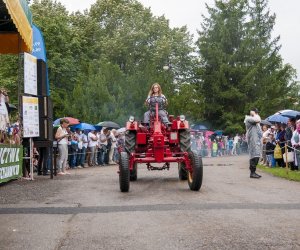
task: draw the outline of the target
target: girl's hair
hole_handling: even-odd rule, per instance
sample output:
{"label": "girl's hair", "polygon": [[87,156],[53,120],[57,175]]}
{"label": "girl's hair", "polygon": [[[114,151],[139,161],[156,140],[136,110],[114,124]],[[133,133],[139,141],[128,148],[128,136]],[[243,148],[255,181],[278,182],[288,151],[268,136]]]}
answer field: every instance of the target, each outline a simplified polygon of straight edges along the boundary
{"label": "girl's hair", "polygon": [[154,83],[151,87],[149,92],[148,95],[149,96],[153,96],[154,92],[153,89],[154,91],[154,86],[158,86],[159,89],[158,94],[158,95],[162,95],[162,92],[161,87],[158,83]]}
{"label": "girl's hair", "polygon": [[66,123],[69,124],[69,120],[65,118],[61,118],[63,119],[60,119],[60,124]]}

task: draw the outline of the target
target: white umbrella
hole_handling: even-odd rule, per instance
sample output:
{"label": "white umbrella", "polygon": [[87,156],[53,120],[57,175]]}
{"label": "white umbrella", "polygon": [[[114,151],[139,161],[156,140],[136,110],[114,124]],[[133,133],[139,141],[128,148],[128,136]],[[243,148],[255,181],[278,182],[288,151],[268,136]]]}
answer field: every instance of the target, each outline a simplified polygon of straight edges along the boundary
{"label": "white umbrella", "polygon": [[126,128],[124,127],[121,128],[117,130],[118,133],[122,133],[126,131]]}

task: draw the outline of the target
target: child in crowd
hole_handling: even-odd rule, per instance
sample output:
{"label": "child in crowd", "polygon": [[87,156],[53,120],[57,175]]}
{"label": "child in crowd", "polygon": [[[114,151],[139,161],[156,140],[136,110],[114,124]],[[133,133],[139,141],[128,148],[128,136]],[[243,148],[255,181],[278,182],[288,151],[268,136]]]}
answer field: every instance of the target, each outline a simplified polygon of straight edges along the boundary
{"label": "child in crowd", "polygon": [[233,143],[233,138],[229,138],[228,143],[228,150],[229,150],[228,154],[231,155],[232,155]]}
{"label": "child in crowd", "polygon": [[274,134],[272,133],[270,133],[266,143],[266,152],[267,162],[267,166],[272,167],[274,167],[275,166],[274,161],[274,150],[276,146],[276,142],[274,136]]}
{"label": "child in crowd", "polygon": [[212,157],[217,157],[218,145],[215,139],[212,144]]}

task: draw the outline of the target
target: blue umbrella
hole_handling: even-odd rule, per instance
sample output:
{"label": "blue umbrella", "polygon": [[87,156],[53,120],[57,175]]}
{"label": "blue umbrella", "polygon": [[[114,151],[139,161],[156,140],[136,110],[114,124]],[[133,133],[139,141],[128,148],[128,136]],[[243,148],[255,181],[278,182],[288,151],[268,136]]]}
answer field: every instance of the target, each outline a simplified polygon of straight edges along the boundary
{"label": "blue umbrella", "polygon": [[265,120],[261,120],[260,124],[263,125],[272,126],[272,122],[271,124],[270,122]]}
{"label": "blue umbrella", "polygon": [[222,130],[217,130],[213,132],[215,133],[215,134],[219,136],[222,136],[223,132]]}
{"label": "blue umbrella", "polygon": [[192,126],[192,129],[197,130],[208,130],[208,129],[205,125],[201,124],[196,124]]}
{"label": "blue umbrella", "polygon": [[291,110],[281,110],[283,111],[279,111],[275,114],[281,114],[279,115],[284,116],[290,118],[295,118],[300,116],[300,112],[299,111]]}
{"label": "blue umbrella", "polygon": [[92,125],[87,123],[82,123],[72,126],[72,129],[88,130],[96,130],[95,126]]}
{"label": "blue umbrella", "polygon": [[281,123],[285,123],[285,125],[288,121],[288,117],[284,117],[284,116],[277,114],[273,114],[275,115],[272,115],[266,118],[265,120],[270,121],[268,122]]}
{"label": "blue umbrella", "polygon": [[96,131],[101,131],[102,127],[103,126],[95,125],[94,126],[96,129]]}

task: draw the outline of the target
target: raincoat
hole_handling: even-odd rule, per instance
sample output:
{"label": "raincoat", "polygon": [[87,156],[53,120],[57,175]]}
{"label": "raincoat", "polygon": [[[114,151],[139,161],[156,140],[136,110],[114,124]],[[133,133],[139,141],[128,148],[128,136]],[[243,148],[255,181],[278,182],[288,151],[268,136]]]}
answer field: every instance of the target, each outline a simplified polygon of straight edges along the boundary
{"label": "raincoat", "polygon": [[262,131],[260,125],[260,123],[261,119],[259,115],[255,115],[253,116],[246,116],[244,122],[246,126],[247,133],[246,134],[246,141],[247,139],[249,153],[250,159],[257,157],[260,157],[262,152],[262,144],[261,140],[262,136]]}

